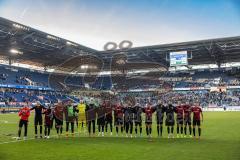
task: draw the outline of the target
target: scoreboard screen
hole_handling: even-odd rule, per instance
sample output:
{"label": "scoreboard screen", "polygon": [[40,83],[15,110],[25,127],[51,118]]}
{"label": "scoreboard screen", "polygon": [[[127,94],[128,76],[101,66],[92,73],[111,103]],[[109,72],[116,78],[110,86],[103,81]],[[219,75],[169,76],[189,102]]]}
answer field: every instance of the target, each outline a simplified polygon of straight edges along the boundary
{"label": "scoreboard screen", "polygon": [[188,65],[188,58],[187,51],[179,51],[175,52],[170,52],[170,66],[177,66],[184,65]]}

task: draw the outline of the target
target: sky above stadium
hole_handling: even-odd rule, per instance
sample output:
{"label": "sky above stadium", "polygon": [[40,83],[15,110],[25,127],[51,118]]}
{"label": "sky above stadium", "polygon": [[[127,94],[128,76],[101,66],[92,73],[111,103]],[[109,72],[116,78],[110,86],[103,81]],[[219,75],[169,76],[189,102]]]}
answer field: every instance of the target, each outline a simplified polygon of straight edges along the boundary
{"label": "sky above stadium", "polygon": [[34,28],[75,42],[95,49],[102,50],[105,43],[111,41],[119,43],[123,40],[131,40],[134,47],[160,44],[178,42],[215,38],[234,36],[240,36],[240,0],[0,0],[0,16],[29,26]]}

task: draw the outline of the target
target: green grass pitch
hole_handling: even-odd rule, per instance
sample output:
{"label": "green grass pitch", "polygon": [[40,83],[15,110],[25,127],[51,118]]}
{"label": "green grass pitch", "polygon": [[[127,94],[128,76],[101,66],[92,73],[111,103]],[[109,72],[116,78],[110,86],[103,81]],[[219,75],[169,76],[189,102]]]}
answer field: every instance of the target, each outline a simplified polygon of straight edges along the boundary
{"label": "green grass pitch", "polygon": [[[47,140],[43,139],[32,139],[25,141],[20,141],[16,142],[12,137],[16,136],[18,116],[15,114],[0,115],[0,160],[50,160],[113,160],[191,160],[240,160],[240,112],[204,112],[204,122],[202,128],[202,138],[198,140],[190,138],[166,139],[166,128],[164,127],[164,138],[156,138],[156,125],[153,123],[153,140],[149,142],[147,138],[129,138],[110,136],[104,138],[100,137],[90,138],[88,137],[60,138],[61,139],[53,138]],[[29,131],[29,138],[33,138],[33,114],[31,117]],[[56,130],[52,130],[52,134],[56,134]],[[145,133],[145,126],[143,130]]]}

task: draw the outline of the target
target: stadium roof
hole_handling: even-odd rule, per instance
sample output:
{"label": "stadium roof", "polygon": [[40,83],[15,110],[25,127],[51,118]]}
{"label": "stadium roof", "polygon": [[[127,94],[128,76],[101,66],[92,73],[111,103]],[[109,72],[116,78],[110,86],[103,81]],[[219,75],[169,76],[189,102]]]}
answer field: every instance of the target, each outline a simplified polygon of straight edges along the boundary
{"label": "stadium roof", "polygon": [[6,19],[0,17],[0,59],[15,62],[40,66],[50,68],[56,68],[59,70],[71,71],[82,69],[84,65],[94,66],[92,68],[87,66],[86,68],[98,71],[103,70],[128,70],[152,68],[159,68],[159,70],[166,70],[169,66],[169,53],[175,51],[188,51],[188,65],[211,64],[215,64],[219,65],[223,63],[236,62],[240,62],[240,36],[215,39],[203,40],[179,43],[166,44],[150,46],[139,47],[122,50],[106,51],[98,51],[81,45],[76,43],[32,28]]}

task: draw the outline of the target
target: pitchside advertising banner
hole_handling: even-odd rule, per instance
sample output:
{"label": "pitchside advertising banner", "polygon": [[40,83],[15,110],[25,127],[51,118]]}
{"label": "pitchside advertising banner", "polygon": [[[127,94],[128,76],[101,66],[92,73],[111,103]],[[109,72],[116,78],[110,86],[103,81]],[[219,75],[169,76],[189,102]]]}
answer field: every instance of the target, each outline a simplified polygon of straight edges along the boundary
{"label": "pitchside advertising banner", "polygon": [[[203,111],[225,111],[223,105],[222,107],[218,106],[214,107],[210,105],[208,106],[210,107],[207,107],[203,108]],[[226,107],[226,111],[240,111],[240,106],[224,106]]]}
{"label": "pitchside advertising banner", "polygon": [[188,65],[188,60],[187,51],[178,51],[176,52],[170,52],[170,66],[175,66]]}

